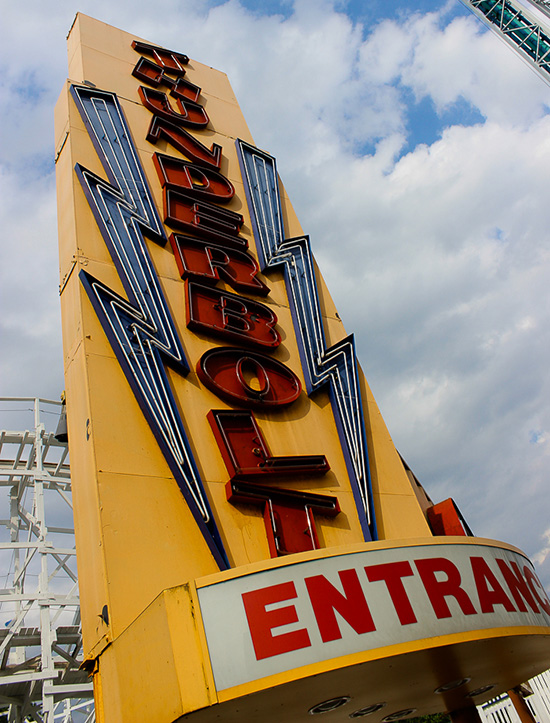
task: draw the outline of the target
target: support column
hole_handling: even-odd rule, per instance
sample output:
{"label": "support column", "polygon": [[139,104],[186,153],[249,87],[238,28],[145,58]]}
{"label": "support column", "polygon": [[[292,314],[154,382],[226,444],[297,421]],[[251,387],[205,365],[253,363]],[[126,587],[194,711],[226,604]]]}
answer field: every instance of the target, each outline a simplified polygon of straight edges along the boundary
{"label": "support column", "polygon": [[517,713],[522,723],[537,723],[531,711],[524,698],[513,689],[508,691],[507,692],[509,697],[512,702]]}

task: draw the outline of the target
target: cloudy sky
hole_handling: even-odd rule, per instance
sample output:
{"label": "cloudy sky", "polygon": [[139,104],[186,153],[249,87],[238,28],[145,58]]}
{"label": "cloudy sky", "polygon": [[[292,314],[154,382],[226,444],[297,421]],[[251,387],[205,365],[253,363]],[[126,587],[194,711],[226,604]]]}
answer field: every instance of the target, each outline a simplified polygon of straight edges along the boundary
{"label": "cloudy sky", "polygon": [[65,38],[78,10],[227,72],[257,144],[271,151],[348,330],[356,335],[360,360],[398,448],[436,502],[452,495],[476,534],[515,543],[537,561],[546,586],[550,588],[550,243],[548,237],[550,150],[550,88],[456,0],[163,0],[159,2],[95,0],[11,3],[3,0],[0,57],[1,127],[0,224],[0,395],[37,395],[57,399],[63,387],[59,308],[53,142],[53,108],[67,73]]}

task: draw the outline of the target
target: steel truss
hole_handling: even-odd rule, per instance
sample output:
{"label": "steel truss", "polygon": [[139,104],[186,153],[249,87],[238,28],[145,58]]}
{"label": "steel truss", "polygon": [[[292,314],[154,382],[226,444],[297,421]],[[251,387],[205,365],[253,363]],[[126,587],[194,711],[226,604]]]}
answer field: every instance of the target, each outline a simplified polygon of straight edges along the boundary
{"label": "steel truss", "polygon": [[531,0],[533,3],[537,5],[540,9],[544,11],[546,15],[550,18],[550,0]]}
{"label": "steel truss", "polygon": [[0,719],[15,723],[31,720],[40,723],[91,723],[94,719],[92,685],[86,672],[80,670],[82,645],[72,510],[71,486],[67,444],[56,439],[54,431],[47,431],[47,427],[55,429],[63,409],[60,402],[36,398],[0,398],[0,423],[2,427],[10,412],[19,424],[31,422],[25,431],[0,430],[0,709]]}
{"label": "steel truss", "polygon": [[499,0],[460,0],[467,7],[514,49],[517,53],[535,69],[547,83],[550,83],[550,32],[549,28],[550,12],[550,4],[549,0]]}

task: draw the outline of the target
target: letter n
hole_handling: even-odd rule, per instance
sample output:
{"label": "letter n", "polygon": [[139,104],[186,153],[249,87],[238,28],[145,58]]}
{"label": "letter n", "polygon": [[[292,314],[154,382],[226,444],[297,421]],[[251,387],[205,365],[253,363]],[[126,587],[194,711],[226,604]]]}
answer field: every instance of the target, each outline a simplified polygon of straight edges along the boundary
{"label": "letter n", "polygon": [[305,579],[306,584],[312,606],[323,642],[341,639],[342,635],[335,613],[338,612],[357,634],[361,634],[374,631],[376,628],[366,600],[356,571],[352,569],[338,572],[343,589],[343,594],[322,575],[313,576]]}

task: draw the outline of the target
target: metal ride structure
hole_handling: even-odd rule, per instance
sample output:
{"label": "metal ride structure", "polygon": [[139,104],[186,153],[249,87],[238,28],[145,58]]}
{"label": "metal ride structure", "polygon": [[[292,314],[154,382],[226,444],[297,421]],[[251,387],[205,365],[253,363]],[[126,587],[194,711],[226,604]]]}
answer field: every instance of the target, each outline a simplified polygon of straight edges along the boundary
{"label": "metal ride structure", "polygon": [[549,0],[460,0],[469,9],[503,40],[550,85],[550,4]]}
{"label": "metal ride structure", "polygon": [[72,509],[71,485],[67,442],[56,437],[56,429],[64,407],[60,402],[37,398],[0,398],[0,425],[9,419],[11,426],[26,427],[25,431],[0,430],[0,553],[2,576],[0,598],[0,719],[15,723],[30,720],[40,723],[90,723],[94,720],[93,691],[86,672],[80,670],[82,644]]}
{"label": "metal ride structure", "polygon": [[534,3],[538,6],[550,17],[550,1],[548,0],[533,0]]}

